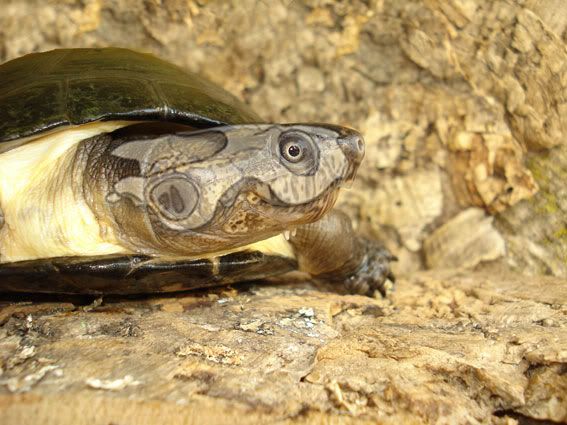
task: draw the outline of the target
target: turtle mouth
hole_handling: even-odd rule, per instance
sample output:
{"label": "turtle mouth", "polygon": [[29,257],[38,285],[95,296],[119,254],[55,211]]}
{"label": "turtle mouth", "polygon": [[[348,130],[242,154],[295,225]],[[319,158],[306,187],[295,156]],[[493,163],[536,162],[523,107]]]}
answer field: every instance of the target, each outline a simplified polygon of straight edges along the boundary
{"label": "turtle mouth", "polygon": [[269,220],[284,224],[284,231],[291,227],[315,221],[319,219],[334,206],[339,193],[339,189],[345,182],[345,180],[337,179],[329,185],[327,189],[316,198],[307,202],[301,204],[291,205],[286,203],[277,197],[269,188],[265,188],[259,191],[255,189],[249,192],[259,198],[258,202],[250,207],[257,214],[262,216]]}
{"label": "turtle mouth", "polygon": [[347,183],[351,183],[354,179],[356,174],[356,168],[349,170],[348,178],[338,178],[331,182],[325,190],[316,197],[303,203],[293,204],[288,203],[279,198],[275,192],[271,189],[269,185],[261,183],[254,187],[249,189],[249,192],[257,196],[266,203],[272,206],[292,209],[299,208],[304,208],[310,205],[316,205],[320,200],[328,197],[333,192],[338,192],[339,189]]}
{"label": "turtle mouth", "polygon": [[349,168],[349,170],[344,181],[342,185],[345,188],[350,189],[352,186],[357,174],[358,168],[359,168],[357,163],[357,165],[353,165],[351,164]]}

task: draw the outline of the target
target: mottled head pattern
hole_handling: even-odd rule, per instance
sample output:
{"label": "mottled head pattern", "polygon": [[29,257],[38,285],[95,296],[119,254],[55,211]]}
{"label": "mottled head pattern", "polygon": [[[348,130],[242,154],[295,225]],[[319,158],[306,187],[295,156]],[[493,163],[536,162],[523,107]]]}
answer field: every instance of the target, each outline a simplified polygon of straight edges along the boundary
{"label": "mottled head pattern", "polygon": [[204,130],[175,133],[125,141],[110,151],[113,157],[137,162],[140,174],[121,178],[114,182],[105,201],[113,210],[132,207],[146,218],[142,221],[151,226],[153,248],[181,254],[210,252],[246,244],[277,234],[296,225],[314,221],[332,207],[341,183],[353,179],[364,152],[364,144],[358,132],[341,127],[326,125],[289,124],[285,125],[249,125],[220,127]]}

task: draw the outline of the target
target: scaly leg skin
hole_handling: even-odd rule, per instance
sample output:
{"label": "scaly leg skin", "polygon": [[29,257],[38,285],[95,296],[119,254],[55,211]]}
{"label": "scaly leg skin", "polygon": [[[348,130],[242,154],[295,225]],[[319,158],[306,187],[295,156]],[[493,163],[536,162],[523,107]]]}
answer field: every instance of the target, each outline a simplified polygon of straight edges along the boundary
{"label": "scaly leg skin", "polygon": [[317,222],[300,226],[296,230],[295,234],[290,238],[290,242],[294,249],[297,257],[300,270],[309,273],[313,278],[339,283],[350,293],[373,296],[376,290],[384,297],[392,289],[395,279],[390,269],[390,262],[397,258],[377,242],[360,237],[353,230],[350,219],[343,213],[339,211],[332,211]]}

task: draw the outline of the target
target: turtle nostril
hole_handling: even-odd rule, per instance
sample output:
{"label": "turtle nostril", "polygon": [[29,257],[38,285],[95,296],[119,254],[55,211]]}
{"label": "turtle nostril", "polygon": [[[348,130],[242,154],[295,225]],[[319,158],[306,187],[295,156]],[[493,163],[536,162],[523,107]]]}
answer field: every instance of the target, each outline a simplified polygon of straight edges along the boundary
{"label": "turtle nostril", "polygon": [[361,161],[364,155],[365,151],[365,146],[363,138],[359,135],[353,135],[351,141],[351,150],[352,148],[354,158],[353,159],[357,161]]}
{"label": "turtle nostril", "polygon": [[343,151],[348,158],[355,163],[360,163],[363,158],[365,149],[365,145],[364,140],[360,134],[354,130],[349,129],[348,133],[342,135],[337,141]]}

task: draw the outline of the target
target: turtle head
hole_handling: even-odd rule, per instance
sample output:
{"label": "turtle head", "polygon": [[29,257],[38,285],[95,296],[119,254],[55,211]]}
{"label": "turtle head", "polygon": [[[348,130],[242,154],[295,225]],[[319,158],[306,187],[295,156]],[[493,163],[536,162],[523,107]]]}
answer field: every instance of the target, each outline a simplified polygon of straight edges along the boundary
{"label": "turtle head", "polygon": [[119,227],[127,230],[121,236],[137,249],[159,253],[200,254],[233,248],[264,239],[299,225],[315,221],[333,206],[342,184],[353,179],[364,154],[364,141],[358,132],[343,127],[320,124],[295,124],[275,125],[261,124],[219,127],[189,132],[181,132],[137,139],[114,141],[110,153],[113,157],[135,162],[135,175],[115,177],[106,200]]}
{"label": "turtle head", "polygon": [[248,219],[255,219],[256,226],[265,225],[281,231],[294,226],[315,221],[333,206],[342,184],[353,180],[364,155],[364,141],[359,133],[348,128],[323,124],[288,124],[267,127],[264,134],[264,146],[262,154],[258,155],[254,161],[255,176],[247,182],[237,200],[245,205],[250,214]]}

